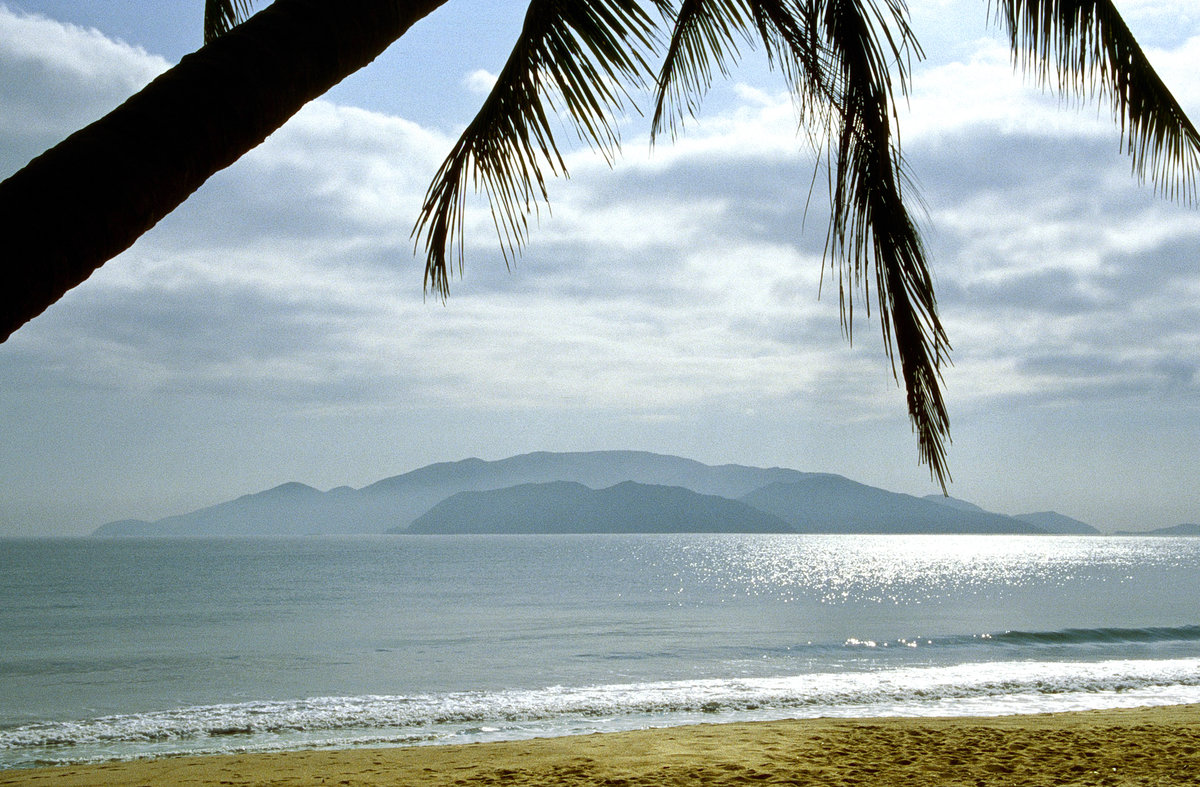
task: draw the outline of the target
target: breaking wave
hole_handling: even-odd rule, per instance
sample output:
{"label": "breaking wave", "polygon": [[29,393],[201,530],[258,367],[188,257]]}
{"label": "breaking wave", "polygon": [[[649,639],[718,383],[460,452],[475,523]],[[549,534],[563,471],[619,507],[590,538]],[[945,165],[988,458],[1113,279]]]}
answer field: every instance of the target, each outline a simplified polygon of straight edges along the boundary
{"label": "breaking wave", "polygon": [[386,744],[401,745],[479,740],[484,733],[516,737],[687,723],[719,716],[744,719],[795,716],[974,715],[1200,701],[1200,658],[1166,660],[1118,660],[1094,662],[1015,661],[857,671],[826,672],[770,678],[718,679],[394,696],[321,697],[301,700],[208,705],[73,721],[39,723],[0,730],[0,749],[8,766],[183,752],[265,750],[286,739],[289,746]]}

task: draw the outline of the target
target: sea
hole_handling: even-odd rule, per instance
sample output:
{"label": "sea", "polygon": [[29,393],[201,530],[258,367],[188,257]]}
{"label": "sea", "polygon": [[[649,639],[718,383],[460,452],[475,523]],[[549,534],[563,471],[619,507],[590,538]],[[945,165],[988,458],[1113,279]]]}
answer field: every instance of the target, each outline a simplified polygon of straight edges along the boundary
{"label": "sea", "polygon": [[718,722],[814,717],[977,716],[1200,702],[1200,538],[1119,537],[744,535],[559,535],[551,536],[360,536],[238,539],[0,540],[0,769],[190,754],[463,743]]}

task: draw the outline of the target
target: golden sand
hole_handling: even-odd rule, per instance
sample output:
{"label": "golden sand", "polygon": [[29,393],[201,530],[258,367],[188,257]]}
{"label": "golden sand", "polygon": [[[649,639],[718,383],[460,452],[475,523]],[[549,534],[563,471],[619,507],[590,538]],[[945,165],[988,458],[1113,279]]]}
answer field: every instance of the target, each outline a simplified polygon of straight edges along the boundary
{"label": "golden sand", "polygon": [[602,785],[609,787],[708,785],[844,785],[925,787],[931,785],[1200,785],[1200,705],[989,718],[811,720],[705,725],[485,744],[196,757],[0,772],[0,786],[161,785],[328,785],[332,787],[366,785]]}

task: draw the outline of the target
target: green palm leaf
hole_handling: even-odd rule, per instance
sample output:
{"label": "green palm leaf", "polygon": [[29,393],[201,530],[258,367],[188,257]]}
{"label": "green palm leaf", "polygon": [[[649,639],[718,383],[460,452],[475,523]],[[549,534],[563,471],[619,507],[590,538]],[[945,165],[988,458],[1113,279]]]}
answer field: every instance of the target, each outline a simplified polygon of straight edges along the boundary
{"label": "green palm leaf", "polygon": [[1134,172],[1144,180],[1148,175],[1158,190],[1191,203],[1196,199],[1196,177],[1200,169],[1200,135],[1149,62],[1110,0],[999,0],[997,14],[1007,25],[1016,62],[1041,82],[1081,96],[1096,95],[1109,98],[1123,136],[1123,147],[1132,158]]}
{"label": "green palm leaf", "polygon": [[693,114],[712,77],[713,63],[724,75],[729,59],[737,56],[737,39],[761,39],[771,63],[782,70],[804,119],[830,158],[831,219],[826,254],[838,271],[838,285],[844,330],[852,335],[855,289],[868,289],[866,274],[873,267],[886,349],[906,386],[909,415],[918,436],[920,456],[944,490],[949,477],[944,456],[949,422],[940,389],[940,365],[948,359],[949,342],[938,317],[925,249],[900,191],[905,179],[903,160],[893,138],[894,105],[893,77],[906,93],[910,56],[921,54],[909,28],[905,6],[898,0],[888,0],[881,5],[849,0],[683,0],[660,76],[654,131],[676,130],[676,119]]}
{"label": "green palm leaf", "polygon": [[[652,0],[672,30],[658,81],[651,139],[668,129],[674,137],[682,119],[694,114],[716,71],[726,76],[739,56],[739,43],[762,43],[771,64],[783,72],[806,127],[827,160],[831,209],[825,256],[836,270],[844,331],[852,336],[856,290],[863,290],[869,314],[873,279],[885,346],[897,379],[903,378],[911,423],[918,437],[920,457],[944,491],[949,477],[944,455],[950,427],[940,387],[942,363],[948,363],[949,341],[938,316],[926,251],[908,205],[914,194],[896,135],[896,95],[907,96],[912,57],[921,57],[903,0],[678,0]],[[547,197],[544,173],[565,174],[566,167],[550,128],[551,110],[563,109],[579,136],[611,160],[619,141],[611,117],[629,102],[628,86],[642,88],[648,69],[643,56],[654,48],[655,23],[636,0],[533,0],[521,36],[486,103],[438,171],[413,232],[427,252],[426,287],[447,295],[447,261],[456,247],[461,272],[463,216],[468,184],[487,194],[506,261],[525,243],[529,217]],[[1200,137],[1151,67],[1108,0],[998,0],[998,15],[1007,22],[1018,63],[1064,90],[1110,97],[1136,172],[1169,193],[1195,199],[1195,177],[1200,165]]]}
{"label": "green palm leaf", "polygon": [[823,4],[820,21],[836,75],[826,81],[835,88],[835,121],[840,125],[831,176],[833,212],[827,249],[839,266],[839,291],[847,333],[852,327],[853,305],[848,283],[864,284],[866,271],[872,266],[885,343],[894,365],[898,359],[907,394],[909,416],[918,437],[920,458],[945,491],[949,475],[945,460],[945,444],[949,437],[948,417],[940,388],[940,366],[948,361],[949,341],[939,319],[926,254],[916,224],[909,212],[902,191],[907,182],[905,165],[891,128],[895,118],[892,72],[894,67],[901,92],[907,92],[909,54],[919,54],[907,23],[907,12],[901,0],[887,0],[884,11],[860,0],[830,0]]}
{"label": "green palm leaf", "polygon": [[561,108],[582,140],[600,150],[611,163],[620,140],[612,116],[631,104],[627,86],[644,87],[650,71],[644,56],[654,48],[655,22],[635,0],[534,0],[527,11],[521,35],[488,98],[442,165],[428,191],[414,231],[419,243],[423,239],[427,255],[425,285],[445,297],[448,291],[447,261],[456,251],[461,275],[463,218],[468,183],[487,195],[506,263],[525,242],[529,217],[547,197],[544,167],[553,175],[566,174],[566,166],[552,130],[551,115]]}
{"label": "green palm leaf", "polygon": [[674,21],[673,33],[659,74],[657,102],[652,124],[652,138],[669,128],[672,138],[677,134],[679,121],[697,113],[700,99],[711,85],[714,63],[723,77],[730,74],[732,62],[739,57],[738,38],[753,46],[756,37],[762,42],[770,64],[782,70],[804,120],[818,119],[816,125],[824,128],[834,98],[824,82],[830,73],[828,59],[816,36],[815,4],[784,0],[684,0]]}
{"label": "green palm leaf", "polygon": [[677,132],[677,121],[686,116],[694,116],[699,106],[699,100],[711,85],[713,64],[724,77],[729,75],[730,61],[738,58],[737,36],[752,42],[746,30],[750,21],[750,11],[742,0],[684,0],[674,20],[673,30],[658,81],[659,88],[651,128],[652,140],[668,126],[674,138]]}
{"label": "green palm leaf", "polygon": [[250,16],[252,0],[205,0],[204,21],[204,43],[208,43],[224,34]]}
{"label": "green palm leaf", "polygon": [[822,43],[820,18],[822,9],[819,3],[794,0],[782,2],[769,2],[758,0],[753,7],[756,24],[770,63],[781,68],[801,113],[802,123],[820,129],[828,129],[838,92],[836,85],[837,69],[831,53]]}

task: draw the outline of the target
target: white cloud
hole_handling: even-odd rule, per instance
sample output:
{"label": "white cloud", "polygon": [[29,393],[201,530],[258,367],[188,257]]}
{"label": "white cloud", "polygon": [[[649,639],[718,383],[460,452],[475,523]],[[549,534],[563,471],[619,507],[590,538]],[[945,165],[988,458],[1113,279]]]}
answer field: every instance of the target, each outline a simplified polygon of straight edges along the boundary
{"label": "white cloud", "polygon": [[17,13],[0,4],[0,30],[6,62],[14,64],[36,64],[36,69],[66,80],[86,83],[89,88],[105,90],[106,86],[120,86],[129,91],[136,90],[166,68],[168,64],[160,58],[149,55],[143,49],[110,39],[95,30],[62,23],[39,15]]}
{"label": "white cloud", "polygon": [[[100,472],[130,474],[128,457],[151,456],[180,475],[213,475],[205,488],[246,492],[292,477],[319,485],[361,482],[406,469],[396,456],[442,459],[543,448],[641,447],[683,452],[702,447],[713,461],[748,461],[837,471],[871,482],[920,478],[903,403],[880,347],[877,322],[857,318],[854,348],[839,337],[836,291],[828,278],[818,302],[825,217],[819,186],[804,222],[813,163],[788,96],[753,85],[733,85],[734,101],[687,123],[679,141],[661,140],[650,154],[644,129],[632,132],[613,171],[590,152],[570,153],[571,180],[551,183],[552,209],[531,227],[529,248],[506,273],[485,206],[469,210],[465,277],[453,280],[448,305],[421,296],[422,265],[409,234],[424,192],[452,139],[403,119],[319,100],[204,188],[133,247],[0,347],[0,403],[7,424],[32,424],[0,450],[0,465],[45,478],[29,495],[52,495],[77,436],[121,448],[92,458]],[[1003,47],[983,40],[965,42],[960,60],[923,67],[901,131],[930,212],[930,247],[957,365],[946,373],[952,414],[976,423],[1055,403],[1125,401],[1162,413],[1161,399],[1196,402],[1200,239],[1194,212],[1155,198],[1131,179],[1106,114],[1068,112],[1014,75]],[[74,96],[102,95],[87,111],[99,111],[164,66],[155,58],[87,31],[0,11],[0,59],[58,75],[54,92],[26,92],[26,107],[0,128],[0,151],[33,134],[70,132]],[[17,57],[13,24],[60,42]],[[1200,53],[1193,37],[1162,60],[1182,74]],[[968,454],[959,478],[999,473],[997,460]],[[307,454],[339,446],[348,456],[326,464]],[[149,473],[133,496],[151,499]],[[4,107],[16,89],[6,81],[0,88]],[[467,83],[479,87],[491,76],[477,71]]]}
{"label": "white cloud", "polygon": [[908,110],[900,116],[900,129],[905,142],[959,132],[963,128],[986,126],[1002,133],[1021,133],[1053,136],[1084,133],[1114,135],[1107,108],[1098,114],[1095,108],[1080,109],[1075,102],[1064,100],[1039,86],[1031,79],[1014,70],[1009,48],[1003,43],[990,37],[975,41],[967,58],[918,70],[913,79],[914,86]]}
{"label": "white cloud", "polygon": [[[1200,113],[1200,84],[1196,78],[1200,65],[1200,35],[1193,34],[1173,49],[1154,48],[1148,50],[1146,54],[1174,96],[1193,119]],[[1193,31],[1200,22],[1192,26]]]}
{"label": "white cloud", "polygon": [[5,143],[0,149],[0,177],[6,177],[42,150],[104,114],[168,67],[168,63],[138,48],[107,39],[98,32],[60,23],[40,16],[19,14],[0,4],[0,87],[0,131]]}
{"label": "white cloud", "polygon": [[476,69],[468,74],[464,79],[463,83],[471,93],[479,95],[488,95],[496,82],[497,76],[483,69]]}

